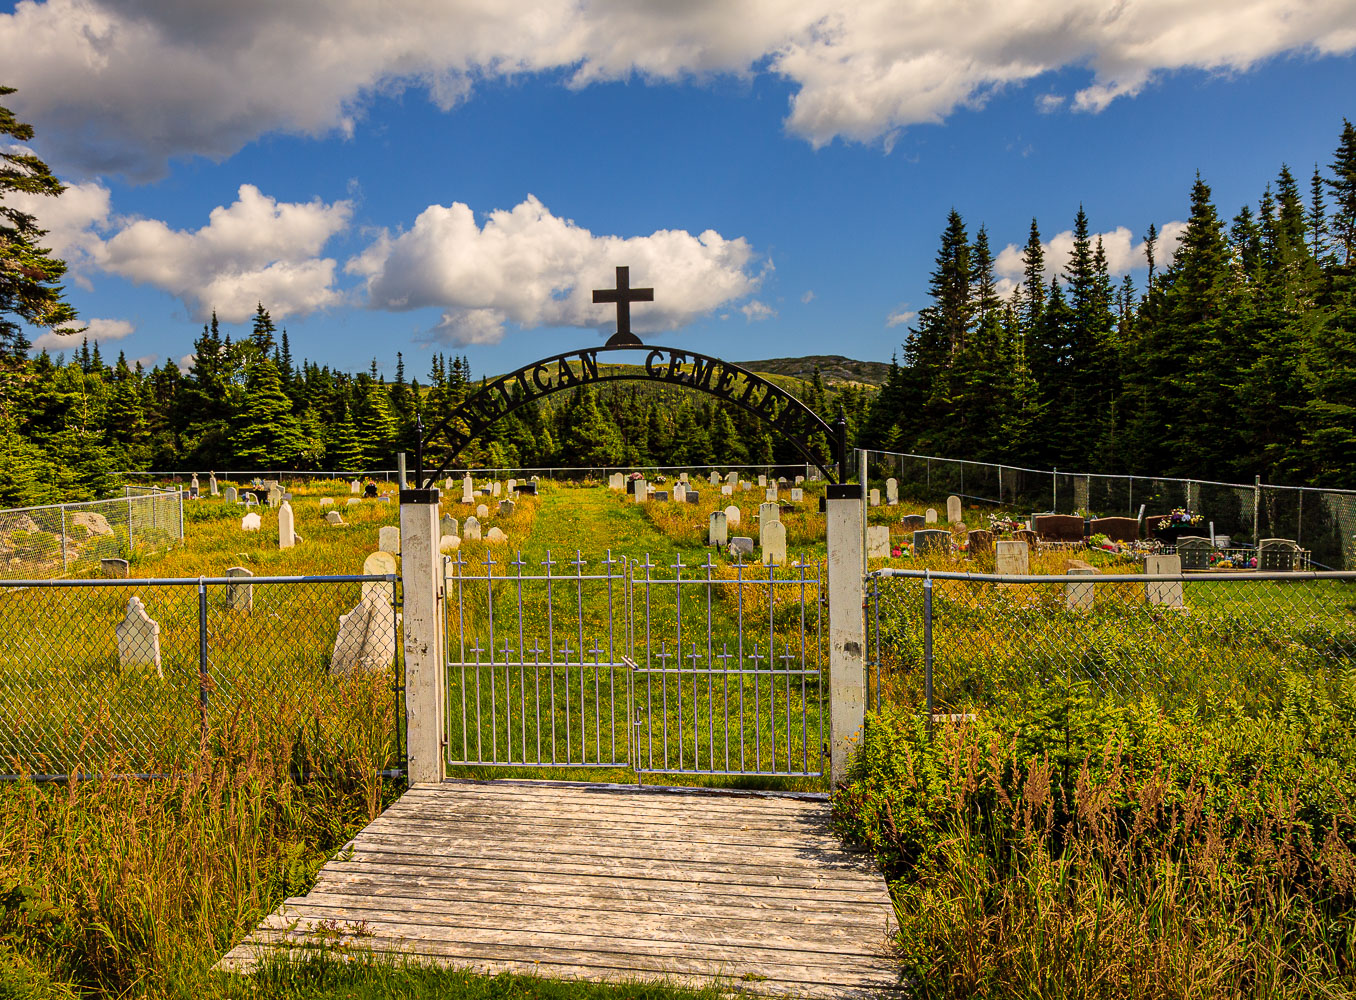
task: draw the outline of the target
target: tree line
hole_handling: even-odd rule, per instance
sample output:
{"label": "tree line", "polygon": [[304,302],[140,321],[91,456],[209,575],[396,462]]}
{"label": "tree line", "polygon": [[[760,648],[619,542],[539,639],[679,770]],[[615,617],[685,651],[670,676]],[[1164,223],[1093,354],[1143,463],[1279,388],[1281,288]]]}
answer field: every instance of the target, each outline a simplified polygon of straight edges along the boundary
{"label": "tree line", "polygon": [[1244,205],[1226,224],[1199,174],[1192,186],[1186,230],[1174,251],[1167,254],[1153,225],[1144,238],[1148,279],[1138,290],[1128,274],[1113,282],[1102,244],[1081,207],[1074,220],[1072,252],[1062,273],[1051,274],[1035,219],[1022,255],[1023,275],[1007,296],[1000,296],[987,234],[982,225],[971,239],[961,214],[951,211],[930,276],[929,296],[862,428],[860,446],[1072,471],[1168,475],[1356,487],[1356,129],[1346,120],[1331,164],[1315,167],[1306,192],[1286,165],[1254,206]]}

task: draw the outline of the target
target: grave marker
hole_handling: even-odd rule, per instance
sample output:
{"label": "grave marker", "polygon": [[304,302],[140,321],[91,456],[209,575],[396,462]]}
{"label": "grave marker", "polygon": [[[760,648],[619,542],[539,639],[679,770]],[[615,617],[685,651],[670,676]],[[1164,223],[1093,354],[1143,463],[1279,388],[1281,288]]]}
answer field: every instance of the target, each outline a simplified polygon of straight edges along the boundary
{"label": "grave marker", "polygon": [[459,535],[457,518],[449,514],[444,514],[440,519],[440,535],[448,535],[457,536]]}
{"label": "grave marker", "polygon": [[1030,547],[1026,541],[1001,539],[995,543],[995,573],[999,575],[1029,575],[1029,557]]}
{"label": "grave marker", "polygon": [[953,523],[961,521],[963,517],[962,512],[962,506],[960,498],[956,495],[952,495],[947,498],[947,512],[948,522]]}
{"label": "grave marker", "polygon": [[485,519],[489,517],[489,510],[488,505],[482,503],[476,506],[476,516],[483,521]]}
{"label": "grave marker", "polygon": [[355,495],[361,493],[361,483],[356,479],[350,482],[350,493]]}
{"label": "grave marker", "polygon": [[324,507],[328,506],[332,506],[334,502],[333,498],[329,497],[322,497],[319,502],[319,506]]}
{"label": "grave marker", "polygon": [[967,540],[967,550],[970,555],[991,554],[994,550],[995,537],[992,532],[982,529],[968,531]]}
{"label": "grave marker", "polygon": [[925,519],[923,515],[911,514],[901,516],[901,523],[906,531],[910,531],[922,530],[925,525]]}
{"label": "grave marker", "polygon": [[740,526],[741,516],[740,508],[731,504],[725,508],[724,512],[727,517],[727,528],[734,528]]}
{"label": "grave marker", "polygon": [[160,625],[150,618],[141,599],[135,595],[129,598],[124,619],[115,626],[115,635],[117,643],[120,667],[154,666],[158,677],[163,678],[159,637]]}
{"label": "grave marker", "polygon": [[395,655],[395,612],[387,593],[374,591],[366,592],[357,606],[349,613],[339,617],[339,628],[331,658],[330,673],[334,676],[348,676],[358,672],[384,671],[393,663]]}
{"label": "grave marker", "polygon": [[481,525],[480,520],[476,517],[472,516],[465,519],[462,536],[464,540],[473,541],[480,541],[482,538]]}
{"label": "grave marker", "polygon": [[331,510],[325,514],[326,523],[332,526],[342,526],[345,524],[339,512]]}
{"label": "grave marker", "polygon": [[791,489],[790,494],[790,498],[793,503],[798,503],[803,501],[803,488],[796,487]]}
{"label": "grave marker", "polygon": [[898,481],[894,478],[888,478],[886,482],[886,504],[892,506],[898,504]]}
{"label": "grave marker", "polygon": [[866,527],[867,539],[867,558],[888,558],[891,553],[889,525],[870,525]]}
{"label": "grave marker", "polygon": [[226,603],[229,610],[238,611],[253,612],[253,584],[233,582],[237,579],[242,579],[252,578],[254,574],[247,568],[239,566],[227,568],[225,575],[231,580],[226,587]]}
{"label": "grave marker", "polygon": [[130,565],[129,560],[121,558],[111,557],[100,559],[100,566],[103,577],[113,579],[125,579],[130,577]]}
{"label": "grave marker", "polygon": [[210,472],[209,475],[209,495],[214,496],[219,496],[219,487],[214,472]]}
{"label": "grave marker", "polygon": [[938,514],[935,508],[927,508],[924,515],[925,523],[930,524],[938,522]]}
{"label": "grave marker", "polygon": [[[1150,605],[1177,609],[1184,608],[1183,584],[1179,581],[1155,582],[1146,582],[1146,597]],[[1182,571],[1181,558],[1177,555],[1150,555],[1146,557],[1145,575],[1180,575]]]}
{"label": "grave marker", "polygon": [[[1091,583],[1067,583],[1065,587],[1065,601],[1067,610],[1083,612],[1093,610],[1095,599],[1095,586]],[[1067,571],[1067,575],[1076,576],[1096,575],[1100,572],[1095,567],[1080,561],[1072,561]]]}
{"label": "grave marker", "polygon": [[915,555],[920,555],[926,552],[936,552],[949,553],[951,549],[952,539],[950,532],[942,529],[926,529],[915,531],[913,535],[913,551]]}
{"label": "grave marker", "polygon": [[235,504],[238,502],[238,496],[236,488],[232,486],[226,486],[223,492],[223,498],[226,503]]}
{"label": "grave marker", "polygon": [[1177,540],[1177,552],[1180,557],[1183,571],[1204,571],[1210,569],[1210,557],[1214,548],[1209,539],[1201,536],[1180,536]]}
{"label": "grave marker", "polygon": [[881,503],[881,498],[880,491],[877,487],[870,490],[869,499],[869,507],[879,507]]}
{"label": "grave marker", "polygon": [[287,549],[294,547],[296,543],[295,524],[294,515],[289,503],[283,501],[279,510],[278,518],[279,532],[279,549]]}
{"label": "grave marker", "polygon": [[261,516],[256,512],[249,512],[242,518],[241,527],[241,531],[254,531],[256,532],[261,530]]}
{"label": "grave marker", "polygon": [[777,566],[784,565],[786,561],[786,528],[780,521],[767,521],[760,524],[760,547],[762,551],[762,563],[771,566]]}
{"label": "grave marker", "polygon": [[728,537],[728,522],[724,511],[715,511],[709,516],[708,545],[719,547],[726,545]]}
{"label": "grave marker", "polygon": [[506,535],[498,526],[492,526],[486,534],[485,539],[486,543],[496,545],[506,543],[508,540]]}
{"label": "grave marker", "polygon": [[752,538],[747,536],[737,536],[730,539],[729,546],[729,551],[732,556],[737,556],[752,557],[755,546]]}
{"label": "grave marker", "polygon": [[1299,546],[1295,541],[1289,539],[1273,538],[1259,539],[1258,548],[1258,571],[1263,572],[1292,572],[1297,569]]}
{"label": "grave marker", "polygon": [[763,503],[759,505],[758,513],[760,524],[775,521],[780,521],[780,508],[778,504],[772,503]]}

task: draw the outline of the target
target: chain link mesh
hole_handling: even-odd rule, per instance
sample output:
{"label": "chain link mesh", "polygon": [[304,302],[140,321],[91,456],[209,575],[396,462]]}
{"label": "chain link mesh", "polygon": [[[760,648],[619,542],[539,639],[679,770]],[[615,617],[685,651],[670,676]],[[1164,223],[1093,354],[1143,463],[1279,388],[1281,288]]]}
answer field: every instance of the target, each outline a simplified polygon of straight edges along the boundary
{"label": "chain link mesh", "polygon": [[[933,711],[945,714],[1040,700],[1064,685],[1082,683],[1113,703],[1153,696],[1164,708],[1213,708],[1233,702],[1250,707],[1278,707],[1288,686],[1297,683],[1356,683],[1356,574],[1291,574],[1284,580],[1253,574],[1135,578],[1131,576],[1004,577],[895,571],[868,576],[868,685],[872,703],[922,708],[927,702],[927,667],[930,659]],[[931,614],[926,611],[928,584],[931,589]]]}
{"label": "chain link mesh", "polygon": [[378,769],[396,767],[402,743],[395,583],[393,577],[294,579],[240,577],[199,581],[59,581],[40,585],[0,582],[0,772],[57,775],[112,769],[130,773],[164,773],[182,765],[203,747],[245,733],[290,755],[299,768],[327,755],[367,756]]}

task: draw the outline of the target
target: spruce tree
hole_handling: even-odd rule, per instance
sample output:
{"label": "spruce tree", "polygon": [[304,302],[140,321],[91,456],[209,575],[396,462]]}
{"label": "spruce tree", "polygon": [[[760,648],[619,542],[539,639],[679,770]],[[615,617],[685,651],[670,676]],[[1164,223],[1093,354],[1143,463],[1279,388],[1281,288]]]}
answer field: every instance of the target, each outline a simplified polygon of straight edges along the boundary
{"label": "spruce tree", "polygon": [[247,384],[244,407],[234,422],[232,440],[235,461],[242,465],[263,468],[272,466],[291,467],[305,449],[299,422],[292,412],[291,404],[283,389],[280,375],[271,358],[266,356],[254,365]]}

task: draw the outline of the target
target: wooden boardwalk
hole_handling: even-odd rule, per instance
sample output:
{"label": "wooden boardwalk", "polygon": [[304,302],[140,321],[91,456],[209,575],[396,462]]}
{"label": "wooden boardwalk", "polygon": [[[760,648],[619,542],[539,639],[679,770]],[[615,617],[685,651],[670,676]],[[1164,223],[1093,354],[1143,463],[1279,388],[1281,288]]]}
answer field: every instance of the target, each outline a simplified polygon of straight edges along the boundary
{"label": "wooden boardwalk", "polygon": [[655,979],[698,985],[717,977],[735,993],[818,998],[873,998],[895,994],[899,969],[888,953],[894,919],[884,881],[868,855],[847,853],[830,830],[825,798],[522,782],[451,782],[412,788],[325,867],[309,895],[289,899],[220,962],[220,968],[247,972],[264,952],[318,940],[490,973],[514,971],[565,979]]}

